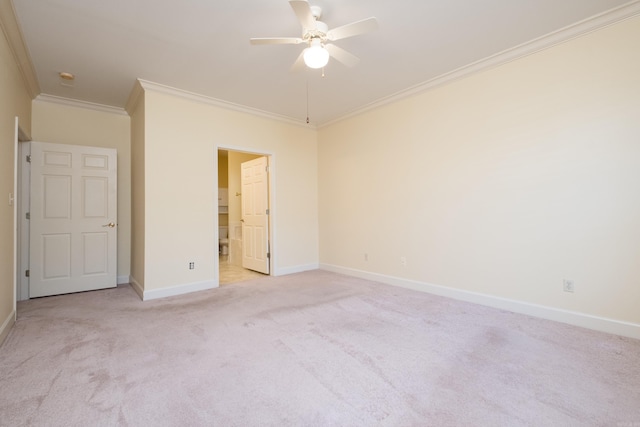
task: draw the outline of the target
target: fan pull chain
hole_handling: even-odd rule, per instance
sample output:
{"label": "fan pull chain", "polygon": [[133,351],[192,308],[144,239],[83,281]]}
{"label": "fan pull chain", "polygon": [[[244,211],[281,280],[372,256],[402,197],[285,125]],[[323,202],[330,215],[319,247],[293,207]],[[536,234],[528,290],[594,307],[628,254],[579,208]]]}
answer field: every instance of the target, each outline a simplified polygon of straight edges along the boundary
{"label": "fan pull chain", "polygon": [[307,113],[306,122],[308,124],[310,123],[309,114],[309,91],[308,78],[306,81],[306,115]]}

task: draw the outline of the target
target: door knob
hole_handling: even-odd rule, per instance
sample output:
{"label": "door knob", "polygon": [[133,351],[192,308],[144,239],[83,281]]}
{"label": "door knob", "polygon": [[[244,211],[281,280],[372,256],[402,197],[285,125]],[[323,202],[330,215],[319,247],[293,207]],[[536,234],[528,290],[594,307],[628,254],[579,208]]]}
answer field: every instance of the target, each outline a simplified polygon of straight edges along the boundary
{"label": "door knob", "polygon": [[103,227],[108,227],[113,228],[117,225],[115,223],[111,222],[102,226]]}

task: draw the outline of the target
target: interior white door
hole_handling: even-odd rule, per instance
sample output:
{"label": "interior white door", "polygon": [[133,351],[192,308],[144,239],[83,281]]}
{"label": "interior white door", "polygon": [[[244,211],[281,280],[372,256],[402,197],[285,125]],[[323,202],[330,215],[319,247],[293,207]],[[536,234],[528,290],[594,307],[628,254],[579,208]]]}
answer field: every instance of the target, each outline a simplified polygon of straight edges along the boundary
{"label": "interior white door", "polygon": [[30,235],[29,298],[106,288],[116,286],[117,250],[117,174],[117,153],[115,149],[32,142],[31,147]]}
{"label": "interior white door", "polygon": [[242,204],[241,208],[242,218],[242,264],[244,268],[254,270],[269,275],[269,264],[268,213],[268,161],[266,157],[261,157],[241,164],[241,184]]}

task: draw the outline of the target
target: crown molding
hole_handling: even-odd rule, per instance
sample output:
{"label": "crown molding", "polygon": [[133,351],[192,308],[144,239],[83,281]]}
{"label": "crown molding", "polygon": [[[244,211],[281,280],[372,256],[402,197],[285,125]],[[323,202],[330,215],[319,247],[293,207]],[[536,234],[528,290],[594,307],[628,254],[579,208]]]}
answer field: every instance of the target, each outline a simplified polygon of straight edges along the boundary
{"label": "crown molding", "polygon": [[[141,79],[138,79],[139,86],[145,91],[152,91],[170,95],[193,101],[198,102],[228,110],[236,111],[293,125],[301,126],[307,128],[316,129],[315,125],[309,124],[302,120],[298,120],[285,116],[222,100],[156,83]],[[129,102],[127,102],[127,109],[128,111],[130,101],[134,106],[140,94],[136,94],[137,90],[136,86],[133,91]]]}
{"label": "crown molding", "polygon": [[630,18],[640,15],[640,0],[634,0],[621,6],[586,19],[520,45],[503,51],[380,99],[328,121],[314,125],[289,117],[253,108],[144,80],[138,78],[124,109],[105,105],[75,100],[41,93],[36,74],[18,22],[12,0],[0,0],[0,23],[28,92],[33,100],[48,102],[118,114],[125,114],[132,111],[144,91],[148,90],[166,94],[222,108],[312,129],[322,128],[380,107],[436,88],[479,72],[496,67],[552,47]]}
{"label": "crown molding", "polygon": [[140,101],[144,93],[144,90],[141,84],[140,79],[137,79],[131,91],[124,108],[130,116],[132,114]]}
{"label": "crown molding", "polygon": [[0,24],[4,33],[19,70],[31,99],[35,98],[40,93],[40,89],[36,74],[18,22],[13,4],[11,0],[0,0]]}
{"label": "crown molding", "polygon": [[385,97],[338,117],[318,125],[318,128],[325,127],[374,109],[436,88],[471,75],[496,67],[555,46],[633,17],[640,15],[640,0],[634,0],[621,6],[591,17],[527,42],[482,59],[398,92],[389,96]]}
{"label": "crown molding", "polygon": [[113,114],[124,115],[128,115],[124,108],[116,107],[83,101],[46,94],[40,94],[33,100],[38,102],[51,103],[73,107],[93,110]]}

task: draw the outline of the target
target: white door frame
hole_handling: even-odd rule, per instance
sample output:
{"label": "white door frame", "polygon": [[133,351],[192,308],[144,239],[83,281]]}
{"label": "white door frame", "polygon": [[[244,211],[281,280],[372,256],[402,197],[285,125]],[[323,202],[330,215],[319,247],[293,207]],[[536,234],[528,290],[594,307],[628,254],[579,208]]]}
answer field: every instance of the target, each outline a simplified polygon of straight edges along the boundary
{"label": "white door frame", "polygon": [[18,287],[17,300],[29,300],[29,279],[25,273],[29,265],[29,224],[25,214],[29,212],[30,200],[30,171],[29,164],[26,160],[26,156],[30,154],[30,144],[26,141],[22,141],[19,145],[19,152],[18,167],[19,171],[18,208],[18,223],[19,237],[18,266],[17,275]]}
{"label": "white door frame", "polygon": [[13,305],[14,321],[16,320],[17,316],[18,284],[18,271],[19,266],[18,261],[18,211],[17,207],[18,203],[18,159],[19,135],[20,131],[19,126],[19,117],[15,116],[14,143],[14,170],[12,195],[10,193],[10,202],[13,206],[13,267],[14,271],[13,280],[13,286],[14,292]]}
{"label": "white door frame", "polygon": [[[216,173],[214,175],[214,187],[215,225],[214,229],[215,245],[219,240],[218,205],[217,201],[218,197],[218,150],[234,151],[267,157],[269,167],[268,200],[270,212],[269,217],[269,233],[268,231],[270,257],[269,260],[269,275],[276,276],[278,275],[275,268],[278,254],[277,248],[275,219],[277,214],[277,209],[275,204],[276,196],[276,179],[273,171],[276,170],[276,157],[274,152],[257,150],[253,148],[228,145],[216,145],[214,148],[214,161]],[[216,256],[214,261],[215,281],[216,286],[219,286],[220,270],[219,261],[219,257]]]}
{"label": "white door frame", "polygon": [[28,251],[29,247],[28,240],[28,224],[24,213],[28,212],[29,202],[29,189],[28,178],[25,183],[25,172],[29,177],[29,169],[25,170],[26,158],[29,144],[25,144],[32,139],[23,132],[18,123],[18,117],[16,117],[16,133],[14,189],[14,209],[15,221],[14,225],[15,239],[14,243],[15,287],[15,300],[18,301],[28,299],[28,278],[23,274],[28,265]]}

